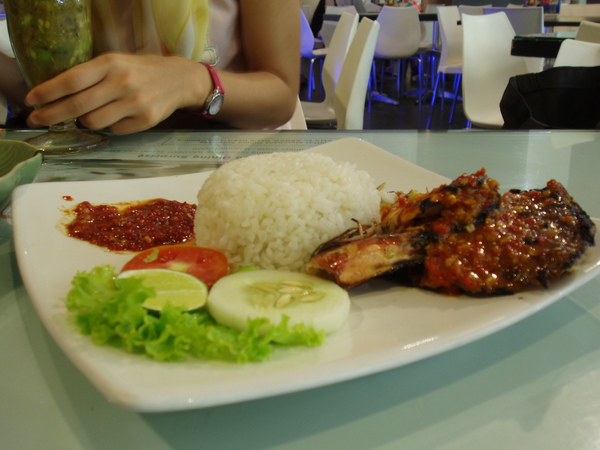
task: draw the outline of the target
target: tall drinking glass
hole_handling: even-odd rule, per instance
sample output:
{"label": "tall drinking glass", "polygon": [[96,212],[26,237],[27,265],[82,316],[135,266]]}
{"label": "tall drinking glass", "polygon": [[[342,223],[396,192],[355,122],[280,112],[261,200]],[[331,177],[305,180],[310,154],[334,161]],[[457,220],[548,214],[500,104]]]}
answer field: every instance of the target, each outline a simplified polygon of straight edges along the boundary
{"label": "tall drinking glass", "polygon": [[[91,0],[4,0],[9,34],[16,59],[29,88],[33,87],[55,76],[71,67],[89,60],[92,54]],[[77,128],[76,117],[67,121],[51,126],[47,133],[27,140],[31,144],[44,150],[49,155],[74,153],[94,149],[107,143],[108,137],[103,134]]]}

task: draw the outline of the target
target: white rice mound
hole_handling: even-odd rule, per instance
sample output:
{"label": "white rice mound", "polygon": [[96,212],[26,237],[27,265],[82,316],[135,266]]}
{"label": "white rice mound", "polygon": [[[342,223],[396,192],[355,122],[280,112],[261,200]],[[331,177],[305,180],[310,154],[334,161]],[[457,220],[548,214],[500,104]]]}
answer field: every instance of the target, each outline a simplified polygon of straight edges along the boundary
{"label": "white rice mound", "polygon": [[216,249],[226,254],[232,266],[252,265],[264,269],[302,271],[316,247],[356,225],[352,219],[367,225],[380,218],[380,195],[373,180],[367,172],[358,169],[351,163],[336,163],[329,156],[313,153],[302,152],[298,153],[275,153],[251,156],[227,163],[211,174],[198,193],[198,203],[195,220],[196,245]]}

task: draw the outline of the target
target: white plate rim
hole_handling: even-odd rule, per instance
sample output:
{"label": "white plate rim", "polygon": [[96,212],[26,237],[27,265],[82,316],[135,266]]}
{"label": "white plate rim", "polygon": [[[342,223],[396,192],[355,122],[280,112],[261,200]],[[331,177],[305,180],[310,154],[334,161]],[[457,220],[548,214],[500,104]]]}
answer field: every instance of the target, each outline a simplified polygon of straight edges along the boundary
{"label": "white plate rim", "polygon": [[[125,408],[141,412],[162,412],[209,407],[262,398],[319,387],[392,369],[445,352],[482,338],[522,320],[558,300],[600,273],[600,250],[595,246],[578,270],[552,285],[548,290],[535,289],[521,294],[480,301],[466,298],[448,298],[436,294],[375,281],[351,292],[353,307],[348,325],[340,332],[328,338],[322,347],[314,349],[288,349],[276,352],[269,362],[241,366],[226,363],[195,361],[180,363],[159,363],[114,349],[96,346],[69,325],[63,299],[75,270],[61,271],[67,258],[59,259],[52,265],[54,277],[40,275],[49,252],[64,248],[67,256],[69,248],[75,248],[75,254],[85,256],[85,263],[76,260],[79,271],[107,262],[117,266],[130,256],[111,253],[66,237],[55,224],[62,216],[59,206],[70,206],[61,196],[77,193],[76,200],[108,203],[137,200],[159,196],[194,203],[197,191],[210,172],[128,180],[44,183],[21,186],[13,193],[13,224],[17,260],[25,287],[41,320],[53,338],[69,358],[110,401]],[[406,178],[396,189],[426,189],[449,180],[357,138],[344,138],[307,150],[326,154],[339,161],[349,161],[372,174],[377,182],[386,181],[399,170]],[[403,324],[414,334],[402,329],[396,330],[391,318],[422,317],[426,318],[440,329],[412,330],[413,324]],[[142,198],[126,197],[136,189],[148,195]],[[385,331],[376,338],[368,337],[375,327]],[[446,318],[464,320],[460,325],[445,324]],[[149,382],[138,379],[143,372],[152,378]],[[46,218],[32,227],[26,225],[41,217]],[[42,232],[50,226],[49,235]]]}

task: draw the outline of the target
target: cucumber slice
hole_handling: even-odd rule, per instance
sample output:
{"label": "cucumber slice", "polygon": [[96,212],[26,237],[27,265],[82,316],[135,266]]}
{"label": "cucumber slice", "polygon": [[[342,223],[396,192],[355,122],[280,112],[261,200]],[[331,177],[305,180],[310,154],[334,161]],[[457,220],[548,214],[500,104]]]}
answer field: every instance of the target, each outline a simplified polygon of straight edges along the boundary
{"label": "cucumber slice", "polygon": [[254,271],[240,272],[223,277],[210,290],[207,302],[207,309],[214,319],[221,324],[243,331],[248,327],[248,318],[267,318],[275,325],[279,324],[283,315],[288,315],[290,327],[300,322],[329,334],[341,329],[347,319],[350,308],[350,300],[347,291],[330,281],[302,273],[272,270],[256,270]]}

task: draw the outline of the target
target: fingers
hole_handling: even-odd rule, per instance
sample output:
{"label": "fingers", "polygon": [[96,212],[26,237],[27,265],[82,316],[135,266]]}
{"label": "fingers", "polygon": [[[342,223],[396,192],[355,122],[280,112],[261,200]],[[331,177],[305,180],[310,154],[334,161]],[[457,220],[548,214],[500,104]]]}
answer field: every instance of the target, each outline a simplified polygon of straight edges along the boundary
{"label": "fingers", "polygon": [[194,82],[199,65],[181,58],[141,55],[106,54],[71,69],[33,89],[27,97],[27,102],[45,104],[29,115],[28,124],[32,127],[47,126],[72,118],[79,118],[82,124],[88,128],[97,130],[107,128],[118,134],[124,134],[145,130],[157,124],[171,115],[176,109],[186,106],[190,96],[188,86]]}
{"label": "fingers", "polygon": [[103,69],[100,59],[97,59],[80,64],[41,84],[35,87],[29,92],[25,98],[25,102],[30,106],[38,106],[47,104],[84,90],[100,82],[106,75],[106,70]]}
{"label": "fingers", "polygon": [[148,107],[141,108],[136,102],[125,99],[120,99],[80,116],[80,121],[85,127],[96,130],[107,128],[115,134],[120,135],[143,131],[156,125],[164,118],[161,110]]}
{"label": "fingers", "polygon": [[68,97],[55,101],[33,111],[29,116],[27,120],[28,125],[34,128],[38,127],[47,126],[73,118],[78,118],[92,110],[93,108],[92,104],[85,99],[88,95],[84,92],[76,96]]}
{"label": "fingers", "polygon": [[[28,125],[34,128],[42,126],[47,126],[86,114],[101,103],[99,99],[90,104],[90,95],[95,95],[89,90],[100,84],[107,75],[107,69],[97,60],[93,60],[74,67],[47,81],[33,88],[25,98],[25,102],[29,105],[37,107],[27,119]],[[111,101],[109,98],[103,101]]]}

